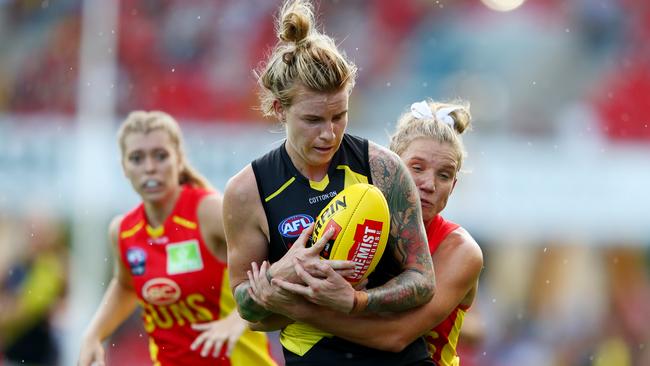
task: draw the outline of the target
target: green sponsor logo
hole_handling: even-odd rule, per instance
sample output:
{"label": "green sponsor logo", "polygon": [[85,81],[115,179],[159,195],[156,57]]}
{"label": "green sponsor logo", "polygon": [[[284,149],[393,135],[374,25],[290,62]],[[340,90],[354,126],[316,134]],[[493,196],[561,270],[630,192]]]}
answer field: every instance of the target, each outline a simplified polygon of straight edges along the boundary
{"label": "green sponsor logo", "polygon": [[191,240],[183,242],[169,244],[166,246],[167,258],[167,273],[171,275],[176,274],[192,272],[203,269],[203,263],[199,246],[199,242],[196,240]]}

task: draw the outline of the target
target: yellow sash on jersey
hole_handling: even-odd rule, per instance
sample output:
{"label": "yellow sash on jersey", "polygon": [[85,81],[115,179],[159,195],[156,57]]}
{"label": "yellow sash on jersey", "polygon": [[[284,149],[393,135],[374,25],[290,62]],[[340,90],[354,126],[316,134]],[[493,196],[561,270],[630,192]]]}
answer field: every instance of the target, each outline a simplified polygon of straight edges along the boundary
{"label": "yellow sash on jersey", "polygon": [[325,337],[331,338],[333,335],[313,327],[307,324],[296,322],[284,328],[280,335],[280,343],[288,350],[302,357],[306,353],[320,340]]}

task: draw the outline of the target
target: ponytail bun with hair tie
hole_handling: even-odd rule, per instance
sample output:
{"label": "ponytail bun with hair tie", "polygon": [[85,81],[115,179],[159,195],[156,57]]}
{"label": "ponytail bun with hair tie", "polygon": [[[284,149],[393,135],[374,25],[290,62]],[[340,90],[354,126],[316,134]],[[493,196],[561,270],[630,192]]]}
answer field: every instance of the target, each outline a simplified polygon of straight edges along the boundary
{"label": "ponytail bun with hair tie", "polygon": [[454,119],[450,114],[455,111],[460,109],[462,108],[455,106],[451,106],[453,107],[447,107],[441,108],[435,112],[436,120],[437,120],[453,128],[454,128],[455,123]]}

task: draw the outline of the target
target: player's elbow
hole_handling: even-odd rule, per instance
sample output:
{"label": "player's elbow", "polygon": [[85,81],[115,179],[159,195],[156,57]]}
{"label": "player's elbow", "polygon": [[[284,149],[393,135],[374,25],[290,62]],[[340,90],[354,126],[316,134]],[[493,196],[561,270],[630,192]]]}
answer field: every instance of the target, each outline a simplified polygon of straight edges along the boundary
{"label": "player's elbow", "polygon": [[434,296],[436,292],[437,289],[435,284],[433,283],[429,283],[427,291],[428,291],[428,295],[426,296],[427,300],[425,303],[429,302]]}
{"label": "player's elbow", "polygon": [[413,280],[413,287],[414,295],[417,296],[418,301],[418,305],[424,304],[432,299],[436,291],[436,285],[435,276],[433,271],[428,271],[412,270],[410,273]]}
{"label": "player's elbow", "polygon": [[262,319],[255,312],[247,310],[245,307],[239,307],[238,310],[241,317],[248,322],[252,323],[256,323],[260,321]]}
{"label": "player's elbow", "polygon": [[397,353],[403,351],[413,340],[405,334],[400,334],[400,332],[392,332],[388,334],[383,334],[379,339],[378,338],[376,344],[372,347],[384,351]]}
{"label": "player's elbow", "polygon": [[431,277],[423,276],[423,282],[420,288],[420,297],[423,301],[423,303],[427,303],[432,299],[436,292],[436,287],[435,278],[432,274]]}
{"label": "player's elbow", "polygon": [[255,323],[260,321],[267,317],[269,313],[264,309],[258,309],[258,306],[251,304],[243,305],[238,306],[238,311],[242,319],[243,319],[251,323]]}
{"label": "player's elbow", "polygon": [[262,321],[252,322],[248,321],[247,324],[248,328],[253,331],[264,332],[275,330],[268,326],[263,322]]}
{"label": "player's elbow", "polygon": [[409,343],[401,342],[391,342],[389,345],[388,343],[384,349],[384,350],[390,352],[397,353],[401,352],[405,349],[408,344]]}
{"label": "player's elbow", "polygon": [[235,288],[235,298],[237,306],[237,310],[242,319],[252,323],[257,322],[263,319],[268,316],[270,312],[263,308],[255,302],[252,298],[242,295],[245,290],[240,287]]}
{"label": "player's elbow", "polygon": [[413,328],[404,328],[400,331],[396,331],[391,334],[388,340],[390,344],[387,344],[387,351],[394,352],[400,352],[407,348],[407,347],[421,338],[422,334],[420,333],[416,333],[417,329]]}

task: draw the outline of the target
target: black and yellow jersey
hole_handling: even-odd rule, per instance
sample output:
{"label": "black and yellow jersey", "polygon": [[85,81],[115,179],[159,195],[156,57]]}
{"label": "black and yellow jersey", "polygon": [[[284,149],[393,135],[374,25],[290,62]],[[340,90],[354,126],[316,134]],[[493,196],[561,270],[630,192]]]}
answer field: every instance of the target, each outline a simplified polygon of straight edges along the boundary
{"label": "black and yellow jersey", "polygon": [[313,223],[318,214],[335,195],[349,185],[362,182],[372,184],[368,158],[368,141],[364,139],[345,134],[340,146],[333,158],[327,174],[321,182],[312,181],[303,176],[293,164],[283,144],[252,163],[252,167],[256,177],[257,185],[264,208],[269,228],[270,244],[268,257],[271,263],[280,259],[298,237],[304,228]]}
{"label": "black and yellow jersey", "polygon": [[[327,174],[320,183],[311,181],[303,176],[292,163],[284,144],[252,162],[252,166],[268,224],[270,237],[268,259],[272,263],[280,259],[297,239],[303,229],[313,222],[319,213],[336,194],[348,186],[357,183],[372,183],[369,161],[369,140],[345,134],[340,145],[331,162]],[[424,340],[420,338],[400,352],[396,353],[376,350],[346,341],[303,323],[296,322],[283,329],[280,335],[280,340],[283,346],[286,365],[370,365],[374,366],[389,365],[432,365]]]}

